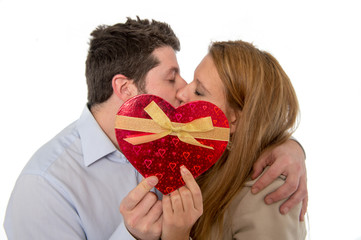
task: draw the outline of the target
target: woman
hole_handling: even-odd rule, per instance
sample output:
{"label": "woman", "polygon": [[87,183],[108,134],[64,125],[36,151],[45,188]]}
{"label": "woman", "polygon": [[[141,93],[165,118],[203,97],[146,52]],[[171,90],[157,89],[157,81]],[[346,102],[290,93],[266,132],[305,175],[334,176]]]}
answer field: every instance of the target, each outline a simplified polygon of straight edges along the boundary
{"label": "woman", "polygon": [[[251,187],[254,182],[250,180],[252,166],[262,152],[279,145],[289,139],[295,126],[299,109],[296,94],[288,77],[274,57],[268,53],[257,49],[252,44],[241,41],[230,41],[228,42],[215,42],[210,46],[209,53],[202,61],[196,69],[193,82],[179,91],[178,97],[184,103],[199,100],[209,101],[221,108],[228,118],[230,125],[230,145],[219,161],[209,170],[197,178],[203,197],[203,214],[193,226],[190,236],[194,239],[304,239],[306,234],[304,223],[299,221],[299,216],[301,205],[292,209],[287,215],[280,215],[279,210],[280,202],[269,206],[264,203],[262,193],[255,195],[251,194]],[[267,188],[264,192],[269,192],[283,184],[284,179],[281,177]],[[169,200],[167,196],[165,202]]]}

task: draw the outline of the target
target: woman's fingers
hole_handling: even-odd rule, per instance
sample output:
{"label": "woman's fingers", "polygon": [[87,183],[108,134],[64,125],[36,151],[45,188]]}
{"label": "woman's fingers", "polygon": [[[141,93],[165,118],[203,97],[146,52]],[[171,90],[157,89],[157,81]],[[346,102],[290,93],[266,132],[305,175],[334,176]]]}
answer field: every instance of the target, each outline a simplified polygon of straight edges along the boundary
{"label": "woman's fingers", "polygon": [[[185,198],[187,197],[188,199],[192,199],[194,208],[198,210],[203,211],[203,203],[201,191],[199,185],[198,185],[190,171],[184,166],[181,166],[181,174],[183,179],[186,184],[186,188],[190,191],[190,194],[186,191],[183,191],[185,195],[186,194]],[[192,197],[190,198],[189,196],[189,194]]]}
{"label": "woman's fingers", "polygon": [[179,190],[173,191],[170,195],[171,202],[173,211],[175,214],[184,212],[183,201],[181,196],[179,192]]}

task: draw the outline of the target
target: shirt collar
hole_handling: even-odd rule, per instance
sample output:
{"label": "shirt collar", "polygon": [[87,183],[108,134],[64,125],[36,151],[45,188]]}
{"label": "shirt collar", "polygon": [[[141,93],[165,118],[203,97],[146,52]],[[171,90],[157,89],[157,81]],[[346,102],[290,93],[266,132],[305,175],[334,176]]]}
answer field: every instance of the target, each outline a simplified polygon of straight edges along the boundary
{"label": "shirt collar", "polygon": [[88,166],[100,159],[110,154],[116,152],[118,156],[120,153],[108,137],[103,131],[91,113],[88,107],[85,106],[80,118],[77,122],[77,128],[79,132],[80,137],[83,151],[84,161],[85,166]]}

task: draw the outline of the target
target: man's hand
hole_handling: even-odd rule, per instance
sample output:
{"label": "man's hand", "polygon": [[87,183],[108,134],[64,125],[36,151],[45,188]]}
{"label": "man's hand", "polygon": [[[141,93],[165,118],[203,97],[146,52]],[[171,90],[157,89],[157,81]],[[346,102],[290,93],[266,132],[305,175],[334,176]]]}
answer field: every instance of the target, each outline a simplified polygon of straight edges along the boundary
{"label": "man's hand", "polygon": [[300,215],[300,220],[303,221],[305,213],[307,210],[308,198],[306,169],[305,162],[305,155],[301,146],[295,140],[290,140],[270,151],[264,152],[254,165],[253,170],[252,179],[257,178],[267,166],[270,166],[252,187],[252,193],[257,193],[267,186],[282,174],[286,176],[286,182],[279,188],[266,196],[265,201],[268,205],[283,199],[289,198],[286,202],[281,205],[280,210],[281,214],[286,214],[289,210],[302,201],[302,209]]}
{"label": "man's hand", "polygon": [[128,230],[135,238],[140,239],[145,239],[150,240],[154,239],[158,240],[161,234],[162,220],[162,206],[161,202],[158,198],[154,193],[149,191],[159,182],[156,176],[152,176],[147,178],[140,182],[138,186],[131,191],[122,201],[119,208],[120,212],[124,217],[125,225]]}
{"label": "man's hand", "polygon": [[186,185],[168,195],[164,196],[162,201],[163,203],[163,215],[162,240],[188,240],[191,229],[194,224],[203,213],[203,203],[201,191],[198,185],[189,170],[182,166],[181,169],[181,174],[184,181]]}

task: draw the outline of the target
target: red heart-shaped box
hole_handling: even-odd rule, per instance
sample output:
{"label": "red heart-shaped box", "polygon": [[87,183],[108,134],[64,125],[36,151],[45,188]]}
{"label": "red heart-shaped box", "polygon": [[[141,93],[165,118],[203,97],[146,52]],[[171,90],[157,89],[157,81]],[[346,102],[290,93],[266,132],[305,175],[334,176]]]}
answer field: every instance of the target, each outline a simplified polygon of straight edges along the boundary
{"label": "red heart-shaped box", "polygon": [[[129,161],[138,171],[142,176],[147,177],[154,175],[158,177],[159,181],[156,188],[164,194],[167,194],[177,189],[185,184],[180,173],[180,166],[185,165],[190,171],[195,178],[211,167],[221,156],[225,150],[228,142],[229,134],[229,123],[224,113],[215,105],[209,102],[203,101],[199,101],[191,102],[176,108],[161,98],[153,95],[146,94],[136,96],[125,102],[120,108],[117,114],[117,120],[115,126],[116,137],[121,151]],[[150,126],[159,127],[152,119],[144,109],[152,102],[155,102],[172,123],[176,124],[180,123],[184,124],[200,118],[211,117],[211,121],[215,129],[222,131],[224,137],[220,141],[218,132],[213,132],[212,138],[212,131],[206,132],[206,139],[194,137],[201,144],[214,148],[211,149],[186,143],[182,141],[175,135],[168,135],[159,139],[145,143],[134,145],[124,140],[129,137],[151,135],[155,133],[151,131],[145,132],[141,129],[146,125],[143,121],[148,121]],[[123,117],[131,120],[126,124],[118,120]]]}

